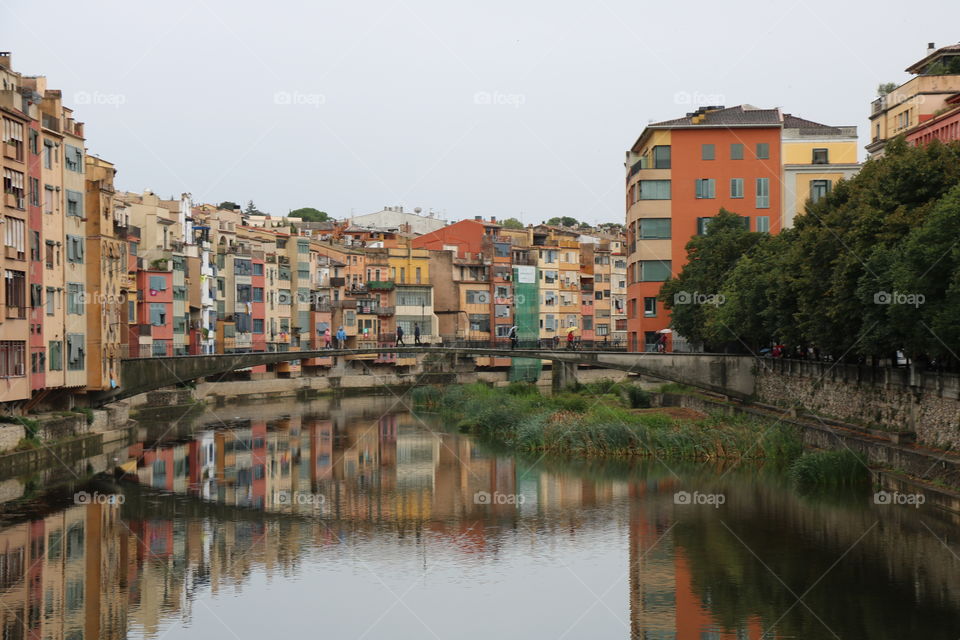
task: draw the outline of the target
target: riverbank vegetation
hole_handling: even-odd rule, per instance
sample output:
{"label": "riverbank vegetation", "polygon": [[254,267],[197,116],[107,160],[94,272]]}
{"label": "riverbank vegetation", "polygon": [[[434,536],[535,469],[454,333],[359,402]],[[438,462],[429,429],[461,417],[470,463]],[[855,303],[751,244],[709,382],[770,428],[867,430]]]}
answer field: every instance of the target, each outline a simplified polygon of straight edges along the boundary
{"label": "riverbank vegetation", "polygon": [[636,410],[636,405],[649,407],[649,394],[634,385],[595,383],[579,392],[544,395],[532,384],[514,383],[506,387],[496,388],[482,384],[442,387],[424,387],[413,392],[418,406],[435,411],[460,429],[520,451],[582,456],[637,456],[695,460],[760,459],[788,462],[800,455],[802,446],[796,432],[784,425],[770,425],[760,420],[744,416],[704,415],[686,410]]}
{"label": "riverbank vegetation", "polygon": [[697,461],[750,460],[773,464],[784,469],[796,484],[801,487],[850,485],[867,481],[866,465],[851,452],[804,452],[800,436],[792,426],[761,418],[737,414],[703,413],[677,408],[651,409],[651,394],[635,385],[608,381],[600,381],[581,386],[578,391],[546,395],[530,383],[513,383],[505,387],[493,387],[483,384],[420,387],[413,391],[413,397],[418,409],[437,413],[450,425],[500,446],[527,453],[545,453],[584,459],[605,458],[646,458]]}
{"label": "riverbank vegetation", "polygon": [[[880,361],[899,351],[919,361],[935,361],[938,367],[960,368],[953,346],[960,340],[960,248],[956,243],[956,230],[960,225],[960,143],[910,146],[901,139],[889,143],[882,158],[869,160],[854,178],[838,182],[827,196],[807,204],[805,214],[797,216],[793,227],[775,235],[748,231],[735,210],[712,217],[706,234],[694,237],[687,245],[688,260],[678,277],[665,283],[660,297],[671,312],[672,328],[684,337],[711,350],[747,350],[755,352],[776,342],[786,344],[788,352],[851,361]],[[691,304],[691,300],[708,300],[707,304]]]}

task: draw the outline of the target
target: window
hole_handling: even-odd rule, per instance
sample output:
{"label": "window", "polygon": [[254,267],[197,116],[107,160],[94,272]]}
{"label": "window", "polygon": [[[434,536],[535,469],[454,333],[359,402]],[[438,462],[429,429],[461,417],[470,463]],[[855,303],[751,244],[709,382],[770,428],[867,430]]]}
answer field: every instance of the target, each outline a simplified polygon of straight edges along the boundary
{"label": "window", "polygon": [[553,291],[544,291],[544,306],[555,306],[557,303],[557,293]]}
{"label": "window", "polygon": [[510,257],[511,255],[510,248],[511,250],[511,245],[507,243],[494,243],[494,257]]}
{"label": "window", "polygon": [[[13,159],[23,162],[23,136],[24,128],[22,123],[8,118],[3,118],[3,140],[11,149]],[[4,89],[6,89],[6,83],[4,83]]]}
{"label": "window", "polygon": [[66,236],[67,262],[81,264],[84,262],[84,238],[80,236],[68,235]]}
{"label": "window", "polygon": [[812,152],[812,164],[829,164],[828,149],[824,148],[815,148]]}
{"label": "window", "polygon": [[756,232],[765,232],[769,233],[770,229],[770,225],[769,216],[756,216]]}
{"label": "window", "polygon": [[151,292],[156,291],[165,291],[167,288],[167,280],[165,276],[151,275],[149,278],[149,287],[151,290]]}
{"label": "window", "polygon": [[234,275],[251,275],[252,271],[251,261],[244,259],[234,259]]}
{"label": "window", "polygon": [[744,145],[740,143],[732,143],[730,146],[730,160],[742,160],[744,156]]}
{"label": "window", "polygon": [[466,290],[466,304],[485,304],[489,303],[489,297],[488,292],[479,290]]}
{"label": "window", "polygon": [[638,261],[640,272],[640,276],[639,281],[646,282],[662,282],[668,280],[671,276],[671,261],[651,260]]}
{"label": "window", "polygon": [[831,192],[832,181],[828,180],[812,180],[810,184],[810,199],[814,204]]}
{"label": "window", "polygon": [[256,262],[252,264],[252,275],[257,276],[264,276],[264,267],[263,263],[258,263]]}
{"label": "window", "polygon": [[431,304],[431,296],[429,290],[419,289],[412,289],[405,288],[396,290],[396,306],[421,307],[429,307]]}
{"label": "window", "polygon": [[609,331],[609,323],[605,323],[601,324],[596,324],[596,336],[608,336],[610,332]]}
{"label": "window", "polygon": [[305,240],[297,240],[297,250],[298,254],[309,254],[309,241]]}
{"label": "window", "polygon": [[3,187],[4,193],[14,196],[15,200],[14,206],[19,209],[25,209],[24,191],[25,187],[24,178],[24,173],[5,168],[3,176]]}
{"label": "window", "polygon": [[65,149],[64,160],[66,169],[74,172],[83,173],[83,150],[68,144],[64,144]]}
{"label": "window", "polygon": [[769,178],[756,178],[756,208],[769,208],[770,206]]}
{"label": "window", "polygon": [[43,208],[44,213],[49,214],[54,213],[54,200],[55,194],[54,187],[48,185],[44,185]]}
{"label": "window", "polygon": [[42,261],[42,256],[40,238],[40,231],[31,231],[31,248],[30,255],[32,261]]}
{"label": "window", "polygon": [[52,287],[46,287],[46,315],[51,316],[55,315],[55,310],[56,290]]}
{"label": "window", "polygon": [[55,156],[55,150],[52,142],[45,139],[44,143],[44,147],[43,160],[44,168],[48,169],[52,169],[54,164]]}
{"label": "window", "polygon": [[[582,322],[583,324],[582,329],[585,331],[593,330],[594,318],[591,316],[582,316]],[[574,324],[570,326],[575,326]]]}
{"label": "window", "polygon": [[744,178],[732,178],[730,181],[730,198],[735,199],[739,199],[744,197]]}
{"label": "window", "polygon": [[489,314],[469,314],[470,331],[489,332],[490,330],[490,318]]}
{"label": "window", "polygon": [[245,284],[236,284],[236,290],[237,302],[242,303],[251,302],[252,294],[252,289],[251,285]]}
{"label": "window", "polygon": [[715,144],[701,144],[701,160],[715,160]]}
{"label": "window", "polygon": [[639,221],[639,237],[642,239],[667,239],[671,238],[671,218],[641,218]]}
{"label": "window", "polygon": [[187,286],[173,286],[173,299],[179,301],[187,301]]}
{"label": "window", "polygon": [[30,187],[29,192],[30,202],[31,206],[40,206],[40,183],[38,178],[31,177],[29,180],[29,185]]}
{"label": "window", "polygon": [[504,338],[509,337],[510,333],[511,325],[509,324],[499,324],[495,326],[496,333],[496,337],[500,338]]}
{"label": "window", "polygon": [[657,297],[644,297],[644,317],[656,317],[657,313]]}
{"label": "window", "polygon": [[669,200],[671,197],[671,180],[641,180],[638,182],[639,188],[639,200]]}
{"label": "window", "polygon": [[151,303],[149,307],[150,323],[153,326],[166,326],[166,305],[162,303]]}
{"label": "window", "polygon": [[706,235],[709,223],[711,219],[710,217],[697,217],[697,235]]}
{"label": "window", "polygon": [[26,306],[26,283],[25,272],[19,271],[8,270],[5,270],[5,290],[6,298],[7,318],[13,318],[24,319],[26,316],[25,310]]}
{"label": "window", "polygon": [[[14,257],[22,260],[25,256],[25,240],[26,224],[24,220],[10,216],[8,216],[4,219],[5,237],[5,244],[8,249],[8,257]],[[10,256],[11,251],[16,255]]]}
{"label": "window", "polygon": [[671,147],[668,145],[653,146],[653,169],[671,169]]}
{"label": "window", "polygon": [[715,179],[696,179],[696,199],[711,199],[715,198]]}
{"label": "window", "polygon": [[21,377],[26,375],[25,366],[25,355],[26,341],[11,341],[5,340],[0,342],[0,378]]}
{"label": "window", "polygon": [[48,239],[45,243],[45,267],[48,269],[53,269],[54,265],[54,253],[55,251],[54,246],[54,242]]}
{"label": "window", "polygon": [[84,212],[83,199],[83,195],[81,192],[70,190],[66,190],[67,216],[82,217]]}
{"label": "window", "polygon": [[49,341],[49,355],[48,359],[50,371],[63,371],[63,345],[62,341]]}
{"label": "window", "polygon": [[29,135],[29,144],[32,155],[40,155],[39,142],[39,133],[35,130],[30,130]]}
{"label": "window", "polygon": [[67,334],[67,369],[72,371],[83,370],[85,366],[85,359],[84,338],[84,334]]}
{"label": "window", "polygon": [[756,155],[757,159],[769,159],[769,143],[756,143]]}
{"label": "window", "polygon": [[421,284],[421,268],[417,266],[415,274],[415,283],[417,284]]}
{"label": "window", "polygon": [[252,290],[252,302],[264,302],[264,289],[261,287],[254,287]]}
{"label": "window", "polygon": [[264,319],[254,318],[252,321],[252,328],[254,334],[264,334]]}
{"label": "window", "polygon": [[67,283],[67,314],[83,315],[84,290],[84,285],[81,283]]}

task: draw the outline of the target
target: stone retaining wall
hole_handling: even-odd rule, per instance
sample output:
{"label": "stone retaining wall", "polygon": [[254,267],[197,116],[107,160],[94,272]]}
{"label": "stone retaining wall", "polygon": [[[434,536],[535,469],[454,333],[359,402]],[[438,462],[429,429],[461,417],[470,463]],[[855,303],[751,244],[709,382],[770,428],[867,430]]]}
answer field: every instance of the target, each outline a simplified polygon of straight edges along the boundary
{"label": "stone retaining wall", "polygon": [[897,431],[916,431],[918,442],[931,446],[955,449],[960,448],[960,376],[952,374],[921,373],[907,368],[891,369],[876,369],[864,366],[799,361],[763,359],[757,371],[755,398],[759,401],[786,408],[799,407],[816,414],[832,417],[859,425]]}

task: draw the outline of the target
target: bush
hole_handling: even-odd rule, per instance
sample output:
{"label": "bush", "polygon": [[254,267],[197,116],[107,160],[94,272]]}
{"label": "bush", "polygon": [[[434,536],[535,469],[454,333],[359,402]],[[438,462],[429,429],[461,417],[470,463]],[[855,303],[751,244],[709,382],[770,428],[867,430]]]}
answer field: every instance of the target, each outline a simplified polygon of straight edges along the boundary
{"label": "bush", "polygon": [[628,403],[631,408],[651,408],[651,394],[645,390],[635,385],[630,385],[625,388],[626,398]]}
{"label": "bush", "polygon": [[821,451],[804,453],[793,462],[789,468],[788,473],[794,483],[799,487],[832,486],[846,486],[859,484],[867,481],[869,476],[865,462],[862,458],[848,449],[834,451]]}

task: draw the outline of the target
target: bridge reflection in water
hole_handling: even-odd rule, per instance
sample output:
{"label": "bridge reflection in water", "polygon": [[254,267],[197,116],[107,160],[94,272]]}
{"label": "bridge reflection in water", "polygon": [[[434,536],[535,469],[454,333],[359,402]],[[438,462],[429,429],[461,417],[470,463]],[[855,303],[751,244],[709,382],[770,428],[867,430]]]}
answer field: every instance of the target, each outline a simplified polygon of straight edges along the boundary
{"label": "bridge reflection in water", "polygon": [[[432,629],[440,637],[486,637],[512,629],[521,637],[595,637],[760,639],[766,625],[778,624],[766,637],[820,637],[871,638],[937,637],[937,630],[960,628],[960,567],[956,558],[919,524],[838,498],[800,498],[772,478],[734,472],[721,481],[713,469],[636,465],[531,462],[488,451],[469,438],[428,428],[417,418],[362,399],[355,408],[331,408],[278,418],[237,419],[227,428],[203,427],[152,447],[134,446],[139,485],[125,488],[126,503],[77,505],[9,526],[0,532],[0,581],[4,638],[87,638],[231,636],[210,614],[213,610],[231,628],[307,634],[323,630],[340,637],[424,637]],[[706,485],[729,496],[724,508],[673,505],[675,490]],[[381,626],[370,624],[396,600],[381,582],[410,602],[417,615],[397,618],[400,608]],[[299,597],[287,584],[308,592],[311,611],[291,609],[284,599]],[[829,575],[797,605],[795,598],[827,571]],[[251,407],[254,414],[277,414],[278,406]],[[476,615],[478,605],[499,608]]]}

